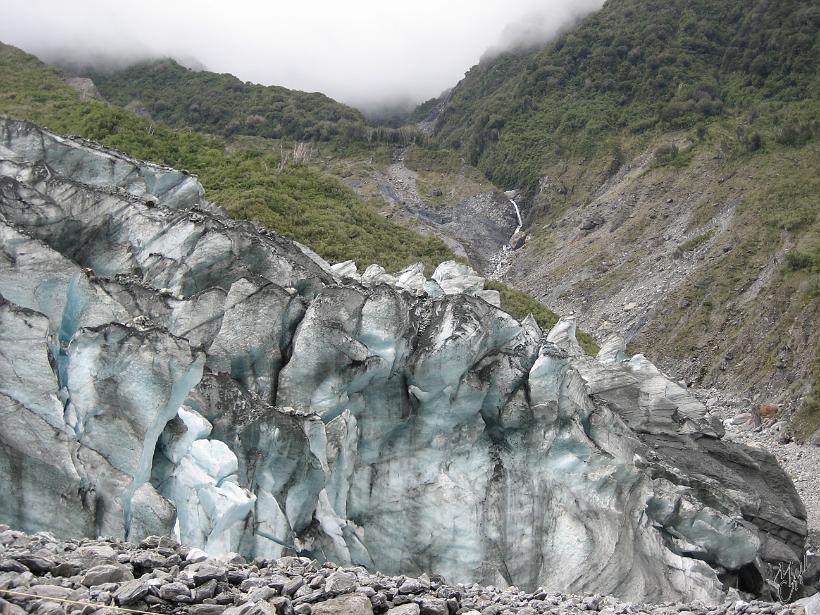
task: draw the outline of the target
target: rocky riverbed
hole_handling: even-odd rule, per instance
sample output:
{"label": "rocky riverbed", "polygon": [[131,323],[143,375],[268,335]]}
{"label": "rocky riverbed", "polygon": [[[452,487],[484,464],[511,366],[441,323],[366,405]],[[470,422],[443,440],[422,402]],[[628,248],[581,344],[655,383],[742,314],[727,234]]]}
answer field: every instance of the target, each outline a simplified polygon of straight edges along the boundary
{"label": "rocky riverbed", "polygon": [[721,604],[690,603],[647,604],[626,602],[602,595],[581,596],[547,592],[539,588],[529,594],[514,587],[502,588],[463,584],[451,585],[438,575],[387,576],[358,567],[345,567],[300,557],[247,561],[235,553],[211,560],[201,550],[180,545],[173,538],[151,536],[137,544],[103,539],[61,540],[46,532],[29,535],[0,524],[0,611],[5,615],[85,615],[107,612],[106,606],[157,613],[189,613],[193,615],[368,615],[386,613],[393,615],[512,615],[598,613],[607,615],[636,614],[670,615],[676,613],[699,615],[761,614],[802,615],[804,606],[742,600],[739,594]]}

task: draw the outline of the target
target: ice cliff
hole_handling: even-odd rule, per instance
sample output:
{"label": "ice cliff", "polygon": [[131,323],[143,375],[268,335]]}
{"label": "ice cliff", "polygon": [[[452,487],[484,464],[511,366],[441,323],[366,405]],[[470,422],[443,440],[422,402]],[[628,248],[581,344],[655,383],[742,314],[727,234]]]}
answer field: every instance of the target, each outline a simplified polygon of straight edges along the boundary
{"label": "ice cliff", "polygon": [[616,339],[605,344],[596,360],[582,353],[570,318],[544,334],[531,318],[520,323],[496,307],[498,299],[472,271],[454,263],[442,265],[429,280],[417,266],[392,275],[374,266],[360,274],[352,262],[331,266],[303,246],[227,217],[207,202],[195,178],[75,139],[60,137],[31,124],[0,118],[0,494],[0,521],[26,531],[49,530],[64,536],[109,536],[131,540],[175,531],[182,540],[216,554],[233,551],[261,559],[296,553],[398,573],[439,572],[448,579],[647,599],[716,599],[729,587],[765,595],[768,565],[799,560],[806,536],[805,511],[790,481],[770,454],[721,440],[721,430],[703,407],[641,356],[627,358]]}

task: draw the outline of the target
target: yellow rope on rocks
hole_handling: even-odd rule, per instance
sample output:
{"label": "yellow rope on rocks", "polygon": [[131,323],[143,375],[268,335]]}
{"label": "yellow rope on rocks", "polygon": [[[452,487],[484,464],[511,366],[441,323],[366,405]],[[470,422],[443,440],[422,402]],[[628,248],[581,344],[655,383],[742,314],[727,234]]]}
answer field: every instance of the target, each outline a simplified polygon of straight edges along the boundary
{"label": "yellow rope on rocks", "polygon": [[87,606],[91,606],[100,609],[104,609],[132,613],[136,613],[144,615],[158,615],[157,613],[100,604],[96,603],[58,598],[33,594],[24,592],[2,589],[0,589],[0,593],[33,598],[49,601],[66,603]]}

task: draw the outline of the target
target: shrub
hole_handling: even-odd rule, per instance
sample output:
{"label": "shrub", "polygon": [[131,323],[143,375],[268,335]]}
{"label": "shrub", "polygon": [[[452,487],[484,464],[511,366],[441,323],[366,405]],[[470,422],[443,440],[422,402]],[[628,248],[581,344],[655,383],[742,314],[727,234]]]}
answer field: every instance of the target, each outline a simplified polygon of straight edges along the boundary
{"label": "shrub", "polygon": [[749,136],[747,144],[748,150],[755,151],[761,148],[763,143],[762,138],[760,134],[756,132]]}
{"label": "shrub", "polygon": [[807,142],[814,136],[815,128],[811,123],[805,122],[794,123],[779,127],[775,132],[775,141],[781,145],[794,146],[798,146]]}
{"label": "shrub", "polygon": [[739,142],[747,151],[758,151],[762,146],[763,140],[761,135],[757,132],[750,132],[746,126],[738,126],[736,129],[736,135]]}
{"label": "shrub", "polygon": [[792,250],[786,254],[785,258],[788,269],[795,271],[805,269],[809,269],[813,264],[814,259],[810,255],[794,250]]}
{"label": "shrub", "polygon": [[655,150],[654,154],[656,158],[668,158],[676,156],[679,152],[678,147],[674,144],[665,144],[660,146]]}

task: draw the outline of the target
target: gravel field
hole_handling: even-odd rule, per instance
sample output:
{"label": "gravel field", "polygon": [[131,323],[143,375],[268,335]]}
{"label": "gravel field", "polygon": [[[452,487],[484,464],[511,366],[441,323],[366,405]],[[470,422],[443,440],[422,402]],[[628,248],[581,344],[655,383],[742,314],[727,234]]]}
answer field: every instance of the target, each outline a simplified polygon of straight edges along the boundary
{"label": "gravel field", "polygon": [[582,596],[538,590],[527,592],[515,587],[501,588],[471,584],[448,585],[440,576],[387,576],[358,567],[342,567],[297,556],[247,562],[235,553],[219,559],[209,559],[202,551],[177,544],[173,539],[150,537],[137,544],[106,540],[59,540],[45,532],[29,535],[0,526],[0,613],[7,615],[101,615],[120,609],[178,615],[390,615],[567,615],[600,613],[604,615],[743,615],[803,615],[804,606],[731,599],[721,604],[681,603],[648,604],[634,603],[602,595]]}

